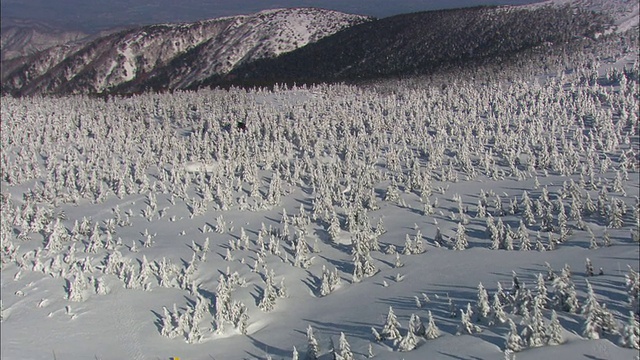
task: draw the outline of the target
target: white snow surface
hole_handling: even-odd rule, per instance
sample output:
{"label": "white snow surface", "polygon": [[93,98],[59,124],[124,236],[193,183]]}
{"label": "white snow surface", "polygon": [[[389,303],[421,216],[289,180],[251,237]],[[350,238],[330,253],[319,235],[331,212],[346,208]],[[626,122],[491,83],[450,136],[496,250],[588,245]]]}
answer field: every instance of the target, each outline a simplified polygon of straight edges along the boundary
{"label": "white snow surface", "polygon": [[[621,329],[630,309],[624,276],[638,270],[639,246],[629,237],[638,227],[637,195],[639,191],[637,82],[591,86],[580,82],[580,70],[558,81],[480,84],[458,79],[456,86],[403,89],[390,93],[339,85],[300,89],[249,92],[238,90],[146,95],[106,101],[84,97],[2,99],[2,187],[1,356],[6,360],[43,359],[289,359],[295,346],[303,355],[306,351],[306,328],[311,325],[319,342],[321,359],[330,359],[332,346],[344,332],[356,359],[366,358],[370,343],[376,359],[502,359],[508,325],[479,323],[482,333],[455,335],[460,319],[449,317],[449,298],[459,310],[476,302],[480,282],[492,295],[500,284],[509,292],[513,273],[534,293],[537,274],[547,274],[546,262],[558,273],[568,264],[581,305],[586,297],[586,279],[591,283],[599,301],[611,310]],[[603,204],[594,214],[584,214],[585,229],[569,217],[567,239],[546,251],[535,250],[536,231],[541,230],[543,246],[550,247],[549,238],[559,239],[559,211],[553,210],[553,230],[542,231],[539,216],[527,229],[533,250],[492,250],[484,216],[477,217],[479,194],[487,192],[487,212],[516,230],[524,214],[508,210],[511,199],[520,200],[525,190],[535,202],[548,190],[553,204],[562,203],[569,216],[573,193],[584,203],[588,193],[595,203],[603,193]],[[526,349],[516,354],[518,359],[632,359],[638,351],[619,346],[619,335],[605,334],[597,341],[582,337],[585,315],[558,311],[565,344]],[[404,337],[412,312],[425,320],[430,310],[443,336],[433,340],[419,339],[416,350],[401,353],[392,341],[375,342],[371,329],[381,330],[390,306],[395,310]],[[245,304],[248,317],[246,335],[228,321],[221,331],[214,320],[220,278],[234,278],[234,273],[246,283],[234,286],[230,299]],[[186,343],[187,331],[169,339],[162,335],[163,308],[185,314],[199,298],[207,304],[202,318],[194,321],[202,336],[195,344]],[[354,282],[353,242],[360,234],[370,234],[382,218],[385,231],[377,236],[382,249],[369,251],[376,273]],[[266,288],[264,266],[274,274],[274,285],[286,284],[287,295],[276,300],[273,311],[263,312],[259,306]],[[157,268],[145,279],[139,278],[145,260],[157,267],[165,259],[176,266],[164,286]],[[402,266],[396,268],[396,255],[386,253],[392,244],[402,254],[407,236],[423,241],[424,252],[398,256]],[[342,283],[324,297],[318,290],[323,267],[338,274]],[[304,239],[314,260],[307,268],[295,265],[295,247]],[[459,221],[466,223],[467,250],[451,250]],[[57,222],[75,237],[47,247]],[[604,213],[623,203],[626,209],[621,224],[612,223]],[[339,215],[341,230],[334,240],[327,233],[332,210]],[[123,255],[117,266],[107,275],[106,256]],[[586,276],[585,263],[587,257],[604,275]],[[91,279],[104,280],[107,294],[98,294]],[[192,264],[188,284],[180,286],[180,275]],[[79,289],[80,301],[69,299],[69,286]],[[521,331],[523,314],[509,314]],[[247,122],[246,132],[233,127],[237,119]],[[434,238],[439,228],[445,240],[438,247]],[[88,230],[71,230],[86,218]],[[542,310],[548,324],[553,305]],[[283,211],[291,235],[284,236]],[[87,287],[72,285],[76,278],[86,281]],[[599,248],[591,248],[589,227]],[[433,205],[433,213],[424,212],[425,203]],[[270,241],[280,241],[271,252],[268,248]],[[611,246],[604,245],[605,232],[611,239]],[[493,204],[500,198],[503,213]],[[244,248],[242,228],[249,240]],[[208,237],[211,249],[202,249]],[[321,204],[330,201],[324,214]]]}

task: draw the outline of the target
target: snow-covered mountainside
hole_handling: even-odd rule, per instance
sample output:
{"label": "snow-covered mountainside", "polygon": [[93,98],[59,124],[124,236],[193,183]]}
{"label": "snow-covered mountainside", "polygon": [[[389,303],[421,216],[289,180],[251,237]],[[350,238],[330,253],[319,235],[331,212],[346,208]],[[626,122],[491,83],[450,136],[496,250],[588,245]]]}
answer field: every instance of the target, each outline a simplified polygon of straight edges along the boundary
{"label": "snow-covered mountainside", "polygon": [[330,85],[293,89],[180,91],[103,99],[81,96],[2,98],[0,105],[0,322],[0,349],[3,360],[97,359],[320,359],[438,360],[463,359],[556,359],[634,359],[640,347],[639,221],[640,217],[639,70],[637,51],[614,39],[608,48],[590,47],[591,53],[563,53],[552,59],[528,58],[528,64],[491,64],[378,87]]}
{"label": "snow-covered mountainside", "polygon": [[548,5],[560,5],[558,6],[570,5],[598,12],[602,12],[607,14],[613,18],[615,27],[611,30],[622,32],[639,25],[639,14],[640,4],[635,0],[549,0],[531,5],[525,5],[522,7],[536,7]]}
{"label": "snow-covered mountainside", "polygon": [[19,21],[11,19],[9,25],[3,22],[0,40],[1,49],[0,54],[3,61],[20,57],[25,57],[52,47],[59,45],[78,42],[88,37],[88,34],[78,31],[64,31],[42,23],[25,21]]}
{"label": "snow-covered mountainside", "polygon": [[[366,21],[366,17],[319,9],[303,8],[264,11],[257,14],[216,19],[186,24],[169,24],[146,26],[111,34],[97,39],[69,53],[67,47],[50,48],[45,54],[37,54],[10,73],[3,72],[2,86],[4,92],[26,94],[45,93],[99,93],[128,82],[143,81],[153,76],[155,70],[172,64],[170,70],[164,69],[163,73],[170,77],[172,86],[177,87],[188,85],[193,81],[218,72],[226,72],[242,62],[275,55],[298,48],[349,26]],[[180,60],[189,51],[197,51],[198,60],[192,63],[185,63]]]}
{"label": "snow-covered mountainside", "polygon": [[540,6],[532,8],[510,7],[479,7],[403,14],[358,25],[276,58],[261,60],[239,66],[225,76],[215,76],[205,80],[201,85],[220,86],[236,85],[249,86],[273,83],[304,83],[375,80],[380,78],[432,73],[458,67],[473,67],[489,62],[511,62],[531,55],[532,51],[570,52],[572,48],[584,43],[594,43],[612,27],[613,19],[608,15],[570,6]]}

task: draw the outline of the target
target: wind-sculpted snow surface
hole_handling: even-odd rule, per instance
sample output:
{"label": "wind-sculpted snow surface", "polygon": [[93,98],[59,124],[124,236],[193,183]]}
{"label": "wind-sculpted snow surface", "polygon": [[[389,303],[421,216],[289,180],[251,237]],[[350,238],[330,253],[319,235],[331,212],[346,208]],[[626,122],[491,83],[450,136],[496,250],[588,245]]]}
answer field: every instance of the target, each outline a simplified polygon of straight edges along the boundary
{"label": "wind-sculpted snow surface", "polygon": [[630,359],[637,354],[640,277],[638,273],[639,172],[638,121],[638,65],[598,75],[595,65],[548,77],[506,81],[460,74],[444,83],[432,79],[419,85],[371,88],[342,86],[245,91],[239,90],[144,95],[106,100],[81,97],[1,99],[1,143],[2,359],[149,359],[332,358],[425,359],[476,358],[561,359],[601,358]]}

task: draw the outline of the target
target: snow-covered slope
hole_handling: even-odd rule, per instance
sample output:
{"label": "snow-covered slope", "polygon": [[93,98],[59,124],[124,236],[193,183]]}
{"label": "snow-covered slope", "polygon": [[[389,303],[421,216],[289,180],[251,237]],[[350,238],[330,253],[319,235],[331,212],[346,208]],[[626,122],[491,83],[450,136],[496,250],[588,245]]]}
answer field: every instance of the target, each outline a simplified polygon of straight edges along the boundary
{"label": "snow-covered slope", "polygon": [[637,0],[548,0],[542,2],[530,5],[525,5],[522,7],[536,7],[548,5],[560,5],[558,6],[570,5],[598,12],[603,12],[609,15],[614,19],[615,31],[622,32],[626,31],[634,27],[639,25],[639,21],[640,17],[639,13],[640,5]]}
{"label": "snow-covered slope", "polygon": [[[193,81],[217,72],[226,72],[242,62],[268,56],[273,56],[305,45],[354,24],[366,21],[365,17],[318,9],[299,8],[270,10],[251,15],[223,18],[186,24],[170,24],[147,26],[124,31],[99,38],[87,44],[70,55],[62,48],[50,49],[45,56],[49,61],[42,62],[38,56],[34,58],[35,65],[28,62],[11,73],[3,73],[3,91],[8,92],[18,92],[22,94],[47,93],[99,93],[131,81],[146,81],[159,68],[164,68],[164,74],[168,76],[173,87],[189,85]],[[182,60],[185,53],[199,48],[197,58],[186,64]],[[35,77],[30,70],[34,67],[39,69]]]}
{"label": "snow-covered slope", "polygon": [[24,57],[58,45],[81,41],[90,35],[77,31],[66,31],[55,28],[42,23],[11,20],[8,25],[3,22],[0,40],[1,49],[0,53],[3,61],[19,57]]}
{"label": "snow-covered slope", "polygon": [[[193,56],[193,61],[184,74],[176,77],[169,76],[167,87],[172,88],[181,88],[209,77],[214,74],[225,74],[240,64],[263,58],[273,57],[296,49],[334,33],[346,27],[362,22],[364,18],[353,16],[348,16],[325,10],[297,8],[264,11],[254,16],[237,17],[221,36],[210,40],[195,48],[189,56]],[[159,73],[173,73],[177,69],[170,68],[160,69]]]}
{"label": "snow-covered slope", "polygon": [[[275,91],[234,89],[152,94],[104,100],[83,96],[2,98],[0,145],[1,355],[3,360],[100,359],[292,359],[295,347],[303,360],[315,341],[320,360],[368,357],[370,351],[377,359],[504,359],[504,349],[518,350],[517,359],[632,359],[640,345],[635,314],[640,314],[638,232],[639,208],[638,67],[603,53],[565,56],[551,67],[535,58],[530,67],[496,65],[417,80],[415,85],[380,88],[331,85]],[[441,331],[437,339],[424,336],[416,318],[427,324],[430,316]],[[608,67],[599,78],[591,58]]]}

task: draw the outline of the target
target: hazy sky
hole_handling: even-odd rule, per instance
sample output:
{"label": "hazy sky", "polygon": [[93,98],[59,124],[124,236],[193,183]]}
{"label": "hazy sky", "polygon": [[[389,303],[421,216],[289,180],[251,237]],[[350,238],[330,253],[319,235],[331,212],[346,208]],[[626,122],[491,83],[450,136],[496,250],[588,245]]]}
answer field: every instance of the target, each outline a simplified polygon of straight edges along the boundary
{"label": "hazy sky", "polygon": [[253,13],[265,9],[287,7],[318,7],[352,13],[382,17],[403,13],[437,9],[482,5],[521,4],[535,2],[540,0],[362,0],[1,0],[0,7],[3,21],[9,18],[32,19],[55,23],[60,26],[91,31],[120,26],[166,22],[176,22],[189,21],[233,15]]}

